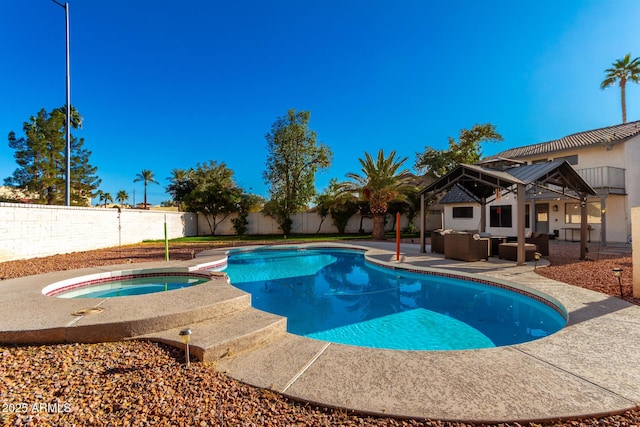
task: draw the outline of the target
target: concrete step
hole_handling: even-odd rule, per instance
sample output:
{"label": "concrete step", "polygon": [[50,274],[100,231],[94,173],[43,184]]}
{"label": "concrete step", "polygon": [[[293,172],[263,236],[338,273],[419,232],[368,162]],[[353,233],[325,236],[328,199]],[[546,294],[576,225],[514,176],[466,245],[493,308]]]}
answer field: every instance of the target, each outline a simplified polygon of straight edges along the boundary
{"label": "concrete step", "polygon": [[205,362],[210,362],[227,357],[261,346],[286,333],[286,318],[281,316],[254,309],[248,308],[220,317],[206,320],[163,331],[143,335],[136,338],[160,342],[176,347],[184,349],[184,345],[179,335],[180,330],[190,328],[192,332],[190,343],[190,354]]}

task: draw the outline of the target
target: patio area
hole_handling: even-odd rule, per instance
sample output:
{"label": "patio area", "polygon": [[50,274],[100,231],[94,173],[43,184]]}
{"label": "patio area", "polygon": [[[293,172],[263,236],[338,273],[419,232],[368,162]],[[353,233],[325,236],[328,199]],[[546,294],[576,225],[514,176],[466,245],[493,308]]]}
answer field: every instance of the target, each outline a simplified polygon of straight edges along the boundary
{"label": "patio area", "polygon": [[458,273],[487,276],[498,282],[506,281],[542,292],[561,302],[569,312],[569,323],[563,330],[551,336],[524,344],[490,349],[446,352],[394,351],[352,347],[315,341],[289,334],[255,351],[218,361],[215,365],[233,377],[254,385],[275,390],[295,398],[331,406],[352,408],[363,412],[408,417],[485,422],[551,419],[611,413],[637,407],[640,402],[640,366],[636,363],[640,352],[640,308],[619,299],[544,278],[533,271],[534,262],[519,267],[513,262],[492,257],[488,260],[468,263],[445,259],[440,254],[420,253],[418,245],[403,245],[401,262],[396,262],[392,243],[371,243],[369,255],[379,262],[398,267],[454,270]]}
{"label": "patio area", "polygon": [[[216,368],[244,382],[279,392],[294,398],[330,406],[354,409],[366,413],[473,422],[492,422],[551,419],[614,413],[637,407],[640,401],[640,367],[637,362],[640,351],[640,308],[619,299],[547,279],[533,272],[534,262],[519,267],[513,262],[490,257],[488,261],[464,262],[445,259],[439,254],[421,253],[417,244],[403,244],[401,262],[396,262],[393,243],[358,243],[337,246],[364,246],[369,249],[368,256],[377,262],[396,268],[452,270],[462,275],[479,275],[500,282],[504,281],[546,294],[562,303],[569,313],[569,323],[563,330],[551,336],[525,344],[489,349],[446,352],[394,351],[353,347],[313,340],[282,332],[274,332],[265,340],[243,351],[233,352],[215,360]],[[29,328],[58,319],[63,326],[70,312],[66,308],[62,313],[60,303],[81,306],[80,302],[61,302],[37,293],[48,283],[78,273],[65,272],[4,281],[1,285],[0,301],[7,308],[6,317],[14,320],[2,328]],[[71,328],[96,326],[99,330],[111,321],[122,321],[123,313],[140,312],[146,316],[157,316],[157,310],[140,309],[140,297],[113,299],[99,303],[105,310],[98,315],[88,316],[67,327]],[[224,256],[224,249],[207,252],[195,260],[171,263],[184,268],[218,260]],[[201,335],[197,319],[184,325],[193,328],[193,345],[198,346],[213,338]],[[193,312],[193,298],[185,298],[189,292],[175,291],[185,295],[172,301],[171,311],[179,312],[183,303]],[[227,292],[237,300],[238,293],[217,282],[214,288],[217,294]],[[160,331],[143,334],[146,339],[168,341],[168,337]],[[147,268],[166,267],[167,263],[148,263]],[[169,294],[155,297],[161,306]],[[234,329],[226,328],[221,335],[230,335]],[[28,311],[42,313],[34,317]],[[112,270],[117,267],[95,269]]]}

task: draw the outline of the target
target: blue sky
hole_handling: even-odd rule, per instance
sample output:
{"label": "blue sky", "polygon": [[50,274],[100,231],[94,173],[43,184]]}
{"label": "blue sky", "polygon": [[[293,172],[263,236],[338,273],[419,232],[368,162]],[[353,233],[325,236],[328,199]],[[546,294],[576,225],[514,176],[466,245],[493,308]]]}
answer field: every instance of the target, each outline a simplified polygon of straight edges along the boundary
{"label": "blue sky", "polygon": [[[128,191],[131,201],[142,202],[143,184],[132,182],[142,169],[152,170],[160,184],[148,187],[149,201],[155,204],[170,198],[164,191],[171,169],[192,167],[209,160],[224,162],[235,171],[236,181],[247,191],[267,196],[267,187],[262,178],[267,153],[265,137],[275,119],[291,108],[311,111],[311,128],[334,152],[333,167],[317,176],[317,188],[321,191],[332,177],[342,180],[348,171],[359,172],[358,159],[368,152],[396,150],[410,168],[424,147],[447,148],[447,136],[457,137],[459,130],[490,121],[505,138],[503,143],[483,146],[484,156],[509,148],[551,140],[576,132],[621,123],[619,88],[599,89],[606,67],[627,53],[640,57],[640,2],[635,0],[437,1],[210,1],[69,0],[71,29],[71,100],[84,118],[84,129],[73,133],[84,139],[105,192]],[[64,9],[49,0],[3,1],[0,28],[3,61],[0,71],[0,134],[0,179],[10,176],[17,167],[5,136],[12,130],[22,136],[22,124],[42,108],[50,110],[65,104]],[[628,121],[640,120],[640,87],[631,84],[627,89]]]}

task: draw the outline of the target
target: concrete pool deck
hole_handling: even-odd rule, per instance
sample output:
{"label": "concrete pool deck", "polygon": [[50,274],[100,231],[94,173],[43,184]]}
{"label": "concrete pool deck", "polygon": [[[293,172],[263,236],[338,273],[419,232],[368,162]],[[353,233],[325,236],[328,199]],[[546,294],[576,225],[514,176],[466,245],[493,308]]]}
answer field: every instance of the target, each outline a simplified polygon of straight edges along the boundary
{"label": "concrete pool deck", "polygon": [[[419,254],[417,245],[402,244],[402,262],[396,262],[393,243],[358,242],[341,246],[369,248],[368,256],[389,266],[416,269],[445,269],[525,286],[559,301],[570,315],[567,326],[554,335],[523,344],[488,349],[443,352],[429,351],[396,351],[354,347],[308,339],[274,329],[243,351],[220,354],[214,359],[216,368],[241,381],[279,392],[296,399],[373,414],[474,422],[496,422],[553,419],[614,413],[638,407],[640,402],[640,308],[616,298],[544,278],[533,271],[534,262],[519,267],[513,262],[492,258],[487,261],[467,263],[444,259],[440,254]],[[193,341],[214,339],[198,335],[197,325],[207,313],[220,310],[225,299],[233,301],[236,307],[246,307],[246,295],[222,281],[167,293],[105,300],[67,300],[42,296],[41,289],[50,283],[91,272],[171,267],[186,268],[221,259],[227,249],[211,251],[192,261],[113,266],[27,277],[0,282],[0,301],[4,309],[0,341],[5,343],[32,330],[40,331],[38,336],[67,340],[73,328],[85,328],[84,332],[109,330],[115,322],[124,333],[168,343],[180,328],[189,326],[194,330]],[[72,312],[89,305],[104,308],[101,313],[82,317],[69,326]],[[236,326],[229,325],[220,335],[237,333]],[[151,319],[151,327],[139,319]],[[245,325],[252,321],[244,318],[239,321]]]}

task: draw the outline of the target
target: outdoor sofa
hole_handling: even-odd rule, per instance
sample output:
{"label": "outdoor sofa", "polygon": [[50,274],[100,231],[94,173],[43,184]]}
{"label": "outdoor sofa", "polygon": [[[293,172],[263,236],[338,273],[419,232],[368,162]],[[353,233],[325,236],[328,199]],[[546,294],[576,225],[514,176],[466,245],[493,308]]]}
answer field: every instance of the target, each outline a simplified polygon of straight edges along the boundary
{"label": "outdoor sofa", "polygon": [[431,240],[431,252],[444,254],[444,230],[434,230],[430,232]]}
{"label": "outdoor sofa", "polygon": [[543,256],[549,256],[549,235],[545,233],[533,232],[530,237],[525,237],[525,242],[536,245],[537,251]]}
{"label": "outdoor sofa", "polygon": [[454,232],[444,235],[444,252],[445,258],[465,261],[469,262],[482,260],[489,258],[490,244],[490,239],[481,237],[477,234],[467,233]]}
{"label": "outdoor sofa", "polygon": [[[501,243],[499,246],[499,258],[508,260],[513,261],[517,261],[517,252],[518,242],[511,242],[509,243]],[[525,243],[524,247],[525,253],[525,261],[529,261],[533,260],[535,255],[536,249],[536,245],[529,243]]]}

